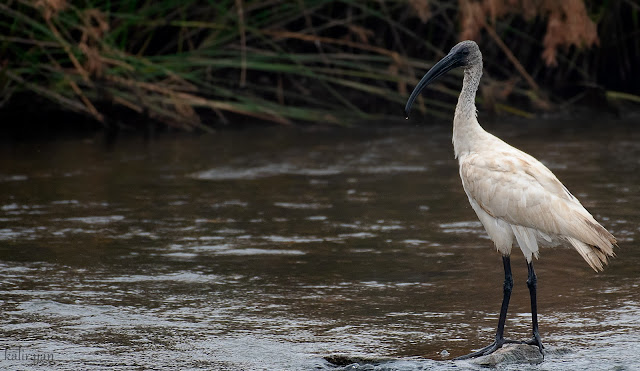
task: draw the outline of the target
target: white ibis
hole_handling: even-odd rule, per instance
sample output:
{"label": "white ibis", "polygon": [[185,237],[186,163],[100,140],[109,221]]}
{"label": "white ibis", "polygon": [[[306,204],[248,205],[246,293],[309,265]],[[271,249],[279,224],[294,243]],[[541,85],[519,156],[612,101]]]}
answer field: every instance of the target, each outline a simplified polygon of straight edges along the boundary
{"label": "white ibis", "polygon": [[[533,266],[532,258],[539,256],[539,245],[550,245],[567,244],[572,246],[596,272],[601,271],[608,258],[615,255],[613,250],[616,240],[612,234],[602,227],[546,166],[528,154],[513,147],[483,129],[477,121],[475,99],[483,69],[482,56],[478,46],[474,41],[463,41],[454,46],[448,54],[430,69],[420,81],[410,96],[405,108],[405,113],[408,118],[414,100],[426,86],[450,70],[459,67],[464,69],[463,85],[455,111],[453,123],[453,144],[455,156],[459,162],[459,170],[463,186],[471,205],[497,249],[502,255],[505,275],[501,310],[495,340],[491,345],[457,359],[464,359],[489,354],[502,347],[506,343],[520,343],[536,345],[543,354],[543,345],[539,334],[537,316],[536,287],[537,278]],[[510,262],[510,252],[515,241],[526,258],[528,269],[527,285],[530,291],[533,338],[527,341],[513,341],[504,338],[504,327],[513,283]]]}

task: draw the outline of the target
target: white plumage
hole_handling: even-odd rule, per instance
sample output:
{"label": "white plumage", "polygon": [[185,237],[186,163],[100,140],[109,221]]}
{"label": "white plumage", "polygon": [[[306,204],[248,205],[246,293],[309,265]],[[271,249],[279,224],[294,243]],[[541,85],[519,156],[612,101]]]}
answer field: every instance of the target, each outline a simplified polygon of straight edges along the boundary
{"label": "white plumage", "polygon": [[510,146],[501,140],[481,129],[474,118],[478,131],[473,150],[459,154],[460,175],[464,189],[472,206],[497,249],[504,255],[509,255],[515,238],[528,262],[539,255],[538,242],[542,245],[554,245],[564,242],[573,246],[594,270],[599,271],[607,261],[607,256],[614,256],[613,246],[616,242],[615,238],[601,226],[573,195],[569,192],[548,168],[531,156]]}

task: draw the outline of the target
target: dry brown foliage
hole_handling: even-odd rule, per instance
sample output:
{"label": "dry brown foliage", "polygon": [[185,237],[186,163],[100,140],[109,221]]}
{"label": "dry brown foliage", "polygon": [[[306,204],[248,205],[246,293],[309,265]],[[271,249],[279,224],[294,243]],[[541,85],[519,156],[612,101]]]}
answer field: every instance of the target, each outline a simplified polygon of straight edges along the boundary
{"label": "dry brown foliage", "polygon": [[373,30],[362,27],[355,25],[347,25],[347,27],[352,34],[355,35],[358,40],[359,41],[366,44],[369,44],[369,40],[376,34]]}
{"label": "dry brown foliage", "polygon": [[67,8],[68,4],[66,0],[37,0],[34,4],[36,8],[39,8],[42,12],[43,16],[45,20],[49,20],[61,11]]}
{"label": "dry brown foliage", "polygon": [[84,65],[85,70],[90,74],[97,76],[101,76],[104,68],[104,62],[101,56],[100,50],[103,44],[101,41],[104,35],[109,29],[109,25],[108,20],[104,13],[97,9],[94,8],[85,10],[82,14],[83,25],[80,30],[82,34],[78,45],[80,49],[85,55],[86,59]]}
{"label": "dry brown foliage", "polygon": [[548,66],[557,66],[556,54],[559,47],[590,47],[599,43],[596,24],[589,17],[583,0],[565,0],[561,1],[553,0],[459,0],[461,23],[460,39],[473,39],[477,37],[482,29],[494,24],[496,20],[509,14],[518,14],[528,19],[538,16],[548,18],[547,30],[543,41],[544,49],[542,57]]}
{"label": "dry brown foliage", "polygon": [[549,8],[549,19],[546,34],[543,42],[545,47],[542,55],[547,65],[553,66],[557,65],[556,56],[556,52],[559,46],[575,46],[579,47],[586,46],[598,45],[599,43],[596,24],[588,17],[583,0],[566,0],[564,1],[547,1]]}
{"label": "dry brown foliage", "polygon": [[429,0],[409,0],[410,5],[417,13],[418,18],[424,23],[428,21],[431,16],[431,11],[429,5]]}

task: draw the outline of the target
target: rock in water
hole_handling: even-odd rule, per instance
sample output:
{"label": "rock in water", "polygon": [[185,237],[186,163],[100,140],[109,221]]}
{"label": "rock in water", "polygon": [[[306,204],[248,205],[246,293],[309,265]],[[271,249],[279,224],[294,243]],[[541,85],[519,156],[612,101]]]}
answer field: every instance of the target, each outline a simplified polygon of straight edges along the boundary
{"label": "rock in water", "polygon": [[470,360],[471,363],[487,367],[494,367],[500,364],[524,363],[535,364],[543,362],[544,358],[537,346],[522,344],[505,344],[504,346],[493,353]]}

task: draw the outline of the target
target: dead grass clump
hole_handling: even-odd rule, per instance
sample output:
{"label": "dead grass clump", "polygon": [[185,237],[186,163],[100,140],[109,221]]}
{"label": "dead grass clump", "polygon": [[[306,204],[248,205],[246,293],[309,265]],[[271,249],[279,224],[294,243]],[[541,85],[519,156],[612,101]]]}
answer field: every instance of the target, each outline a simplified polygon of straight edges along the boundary
{"label": "dead grass clump", "polygon": [[97,9],[93,8],[82,11],[82,26],[80,26],[81,36],[78,45],[79,49],[83,52],[86,58],[84,65],[84,69],[90,74],[99,77],[101,76],[104,68],[105,68],[103,59],[101,55],[101,50],[104,45],[103,38],[105,34],[109,31],[109,24],[107,18],[104,13]]}
{"label": "dead grass clump", "polygon": [[560,47],[590,47],[599,43],[596,25],[588,16],[584,0],[565,0],[561,1],[553,0],[459,0],[461,24],[460,39],[472,39],[477,38],[481,30],[496,24],[497,19],[512,15],[521,15],[526,19],[531,19],[539,16],[548,19],[546,32],[543,41],[544,49],[541,55],[547,66],[557,66],[557,52]]}
{"label": "dead grass clump", "polygon": [[431,12],[429,4],[429,0],[409,0],[410,5],[417,14],[418,18],[425,24],[431,17]]}
{"label": "dead grass clump", "polygon": [[40,9],[42,13],[45,20],[49,20],[54,17],[60,12],[64,10],[69,6],[66,0],[37,0],[34,4],[36,8]]}
{"label": "dead grass clump", "polygon": [[567,47],[571,46],[582,47],[588,47],[599,44],[596,25],[588,16],[583,0],[566,0],[562,1],[545,1],[549,15],[547,30],[543,42],[545,48],[542,54],[542,56],[548,66],[557,66],[557,61],[556,56],[558,48],[562,46]]}

